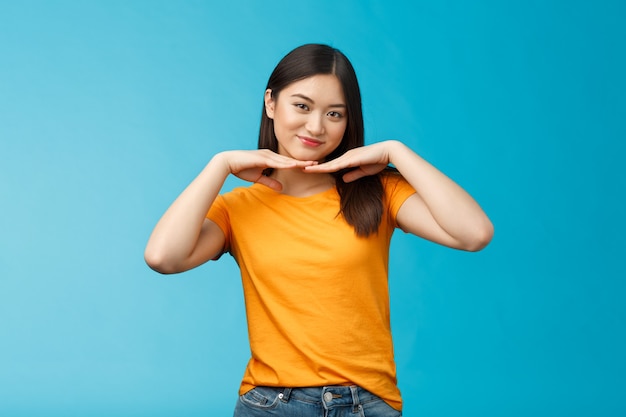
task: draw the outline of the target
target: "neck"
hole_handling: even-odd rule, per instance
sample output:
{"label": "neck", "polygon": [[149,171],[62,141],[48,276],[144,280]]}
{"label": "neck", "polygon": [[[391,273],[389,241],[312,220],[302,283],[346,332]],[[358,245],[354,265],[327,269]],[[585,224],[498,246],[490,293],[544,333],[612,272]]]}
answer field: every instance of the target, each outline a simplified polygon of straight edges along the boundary
{"label": "neck", "polygon": [[335,181],[331,174],[318,174],[306,173],[298,168],[296,169],[276,169],[272,172],[271,177],[279,181],[283,186],[281,193],[297,197],[305,197],[322,192],[334,186]]}

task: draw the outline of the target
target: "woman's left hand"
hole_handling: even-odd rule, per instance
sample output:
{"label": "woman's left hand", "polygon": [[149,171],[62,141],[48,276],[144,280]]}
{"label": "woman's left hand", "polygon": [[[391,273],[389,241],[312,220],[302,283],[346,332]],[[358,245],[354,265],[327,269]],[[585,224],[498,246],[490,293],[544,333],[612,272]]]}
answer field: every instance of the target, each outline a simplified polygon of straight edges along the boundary
{"label": "woman's left hand", "polygon": [[480,250],[491,240],[493,233],[493,226],[487,216],[473,198],[457,184],[402,143],[394,139],[352,149],[334,160],[319,164],[305,167],[303,171],[313,173],[328,173],[353,168],[342,176],[345,182],[354,181],[365,176],[377,174],[390,164],[394,166],[416,192],[403,203],[396,215],[396,220],[400,228],[405,231],[447,246],[470,251]]}
{"label": "woman's left hand", "polygon": [[344,182],[351,182],[356,180],[365,176],[374,175],[380,172],[391,163],[390,157],[391,149],[396,141],[385,141],[369,145],[352,149],[341,156],[333,160],[304,168],[305,172],[312,173],[329,173],[338,171],[349,168],[356,168],[343,175]]}

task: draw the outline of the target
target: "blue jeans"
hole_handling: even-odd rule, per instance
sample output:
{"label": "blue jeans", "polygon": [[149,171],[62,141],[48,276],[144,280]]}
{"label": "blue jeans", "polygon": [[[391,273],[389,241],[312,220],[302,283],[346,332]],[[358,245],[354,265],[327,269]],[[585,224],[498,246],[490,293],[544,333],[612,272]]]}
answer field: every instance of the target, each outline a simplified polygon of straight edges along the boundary
{"label": "blue jeans", "polygon": [[401,417],[402,413],[394,409],[378,397],[356,386],[331,386],[327,387],[291,388],[257,387],[239,397],[233,417],[267,417],[271,416],[292,417]]}

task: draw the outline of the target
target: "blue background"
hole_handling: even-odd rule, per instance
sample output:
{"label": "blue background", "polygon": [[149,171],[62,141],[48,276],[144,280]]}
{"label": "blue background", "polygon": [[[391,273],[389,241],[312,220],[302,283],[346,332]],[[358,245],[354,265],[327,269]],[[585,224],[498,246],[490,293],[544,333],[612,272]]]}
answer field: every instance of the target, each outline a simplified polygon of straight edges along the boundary
{"label": "blue background", "polygon": [[162,277],[143,263],[143,248],[152,228],[167,206],[218,150],[255,147],[264,86],[273,67],[286,52],[303,43],[322,42],[342,49],[354,63],[362,85],[367,142],[393,138],[403,141],[469,190],[495,222],[496,236],[487,250],[474,254],[453,251],[400,233],[394,237],[391,261],[392,316],[399,378],[407,416],[617,416],[626,414],[626,327],[623,199],[626,183],[622,160],[625,149],[626,6],[620,1],[313,1],[0,1],[0,416],[230,416],[249,351],[238,271],[230,256],[182,275]]}

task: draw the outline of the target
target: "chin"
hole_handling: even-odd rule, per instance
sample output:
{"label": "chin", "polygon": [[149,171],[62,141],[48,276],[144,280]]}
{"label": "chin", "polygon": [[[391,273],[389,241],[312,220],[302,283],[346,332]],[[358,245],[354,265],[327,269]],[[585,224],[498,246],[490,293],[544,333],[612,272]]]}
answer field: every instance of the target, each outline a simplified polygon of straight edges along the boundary
{"label": "chin", "polygon": [[303,152],[294,152],[288,155],[289,156],[300,161],[313,161],[322,162],[326,159],[325,158],[327,155],[323,153],[306,151],[301,151]]}

